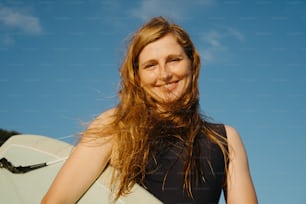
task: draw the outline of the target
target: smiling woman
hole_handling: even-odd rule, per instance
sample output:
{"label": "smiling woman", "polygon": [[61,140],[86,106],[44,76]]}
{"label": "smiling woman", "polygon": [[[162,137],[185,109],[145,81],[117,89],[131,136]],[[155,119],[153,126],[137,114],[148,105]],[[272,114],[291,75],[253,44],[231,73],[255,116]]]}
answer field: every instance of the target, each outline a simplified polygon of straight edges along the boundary
{"label": "smiling woman", "polygon": [[147,190],[164,203],[218,203],[223,188],[228,203],[257,203],[256,195],[249,172],[246,152],[238,134],[234,128],[221,124],[213,124],[206,120],[199,111],[199,100],[198,81],[200,66],[200,57],[189,36],[180,26],[169,22],[160,16],[152,19],[144,25],[133,35],[120,71],[121,77],[121,88],[119,92],[120,101],[117,106],[103,113],[93,121],[87,130],[83,132],[82,138],[75,150],[60,171],[41,203],[75,203],[109,164],[119,171],[113,174],[112,190],[116,199],[129,193],[134,185],[138,184]]}

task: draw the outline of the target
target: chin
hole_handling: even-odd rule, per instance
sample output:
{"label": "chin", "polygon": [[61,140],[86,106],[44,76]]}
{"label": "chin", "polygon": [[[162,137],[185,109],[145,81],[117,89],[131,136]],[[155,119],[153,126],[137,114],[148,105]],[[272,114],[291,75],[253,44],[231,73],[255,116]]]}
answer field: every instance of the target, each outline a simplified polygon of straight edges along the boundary
{"label": "chin", "polygon": [[164,104],[169,104],[175,102],[179,100],[179,97],[175,96],[171,96],[173,97],[168,97],[158,98],[157,101]]}

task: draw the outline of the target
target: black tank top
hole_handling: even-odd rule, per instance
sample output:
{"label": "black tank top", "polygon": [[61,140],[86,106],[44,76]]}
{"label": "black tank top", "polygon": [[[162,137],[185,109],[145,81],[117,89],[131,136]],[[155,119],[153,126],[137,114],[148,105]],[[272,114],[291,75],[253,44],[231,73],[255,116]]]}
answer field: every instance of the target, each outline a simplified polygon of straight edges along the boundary
{"label": "black tank top", "polygon": [[[183,175],[184,163],[181,156],[179,155],[181,151],[179,146],[172,146],[157,157],[157,164],[158,168],[155,167],[153,171],[147,173],[144,182],[144,187],[151,193],[165,204],[194,204],[198,203],[203,204],[208,204],[218,203],[221,194],[222,188],[224,188],[226,178],[224,158],[221,150],[218,145],[209,140],[206,135],[200,135],[198,141],[200,144],[200,164],[204,174],[204,181],[200,178],[198,178],[192,173],[192,192],[193,198],[191,198],[183,187],[184,180]],[[216,124],[206,124],[219,134],[226,137],[224,125]]]}

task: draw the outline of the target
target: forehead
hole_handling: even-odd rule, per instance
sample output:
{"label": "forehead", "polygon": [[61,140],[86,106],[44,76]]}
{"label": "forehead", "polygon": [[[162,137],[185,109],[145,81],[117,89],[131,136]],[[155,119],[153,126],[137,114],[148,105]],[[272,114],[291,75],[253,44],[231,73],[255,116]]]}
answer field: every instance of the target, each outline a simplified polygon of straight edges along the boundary
{"label": "forehead", "polygon": [[181,55],[185,53],[182,46],[178,43],[176,37],[171,34],[169,34],[153,42],[146,45],[140,53],[139,58],[139,62],[141,62],[152,59],[161,57],[165,57],[169,55]]}

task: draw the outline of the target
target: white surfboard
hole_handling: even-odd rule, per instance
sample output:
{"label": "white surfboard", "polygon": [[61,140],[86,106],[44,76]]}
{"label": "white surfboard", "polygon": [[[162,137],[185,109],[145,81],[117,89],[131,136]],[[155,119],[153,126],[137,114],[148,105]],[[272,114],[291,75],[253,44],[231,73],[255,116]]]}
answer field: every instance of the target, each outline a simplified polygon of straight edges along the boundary
{"label": "white surfboard", "polygon": [[[28,204],[38,204],[43,196],[47,191],[58,171],[63,164],[65,159],[71,152],[73,150],[73,146],[64,142],[43,136],[33,135],[16,135],[7,140],[0,148],[0,159],[4,157],[15,166],[25,166],[47,162],[60,161],[51,165],[21,174],[15,174],[4,168],[0,168],[0,203],[10,203],[19,204],[23,203]],[[107,167],[106,169],[98,179],[82,197],[78,203],[83,204],[90,204],[101,203],[105,204],[112,203],[111,194],[109,184],[113,167]],[[162,203],[151,194],[141,187],[136,184],[128,195],[120,197],[115,203],[118,204],[135,204],[139,203],[150,204],[158,204]]]}

